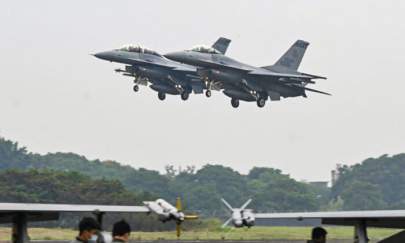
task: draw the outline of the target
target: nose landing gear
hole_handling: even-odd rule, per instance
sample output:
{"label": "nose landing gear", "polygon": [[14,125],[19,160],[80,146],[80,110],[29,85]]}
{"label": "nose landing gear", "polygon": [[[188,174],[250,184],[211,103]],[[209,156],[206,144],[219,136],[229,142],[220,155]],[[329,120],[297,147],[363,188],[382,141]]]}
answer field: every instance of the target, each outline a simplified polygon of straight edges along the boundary
{"label": "nose landing gear", "polygon": [[239,107],[239,100],[234,98],[233,99],[232,97],[231,102],[232,107],[237,108]]}
{"label": "nose landing gear", "polygon": [[166,96],[166,94],[162,92],[159,92],[158,95],[159,100],[163,100],[161,101],[165,100]]}
{"label": "nose landing gear", "polygon": [[133,87],[133,91],[136,92],[140,91],[139,90],[139,87],[136,83]]}

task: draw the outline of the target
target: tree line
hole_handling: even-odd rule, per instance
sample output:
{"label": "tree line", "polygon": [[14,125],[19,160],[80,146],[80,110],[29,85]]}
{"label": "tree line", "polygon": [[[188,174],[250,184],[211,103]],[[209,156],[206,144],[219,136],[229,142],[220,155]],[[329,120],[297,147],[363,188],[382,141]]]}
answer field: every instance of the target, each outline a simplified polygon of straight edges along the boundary
{"label": "tree line", "polygon": [[[249,198],[254,198],[251,208],[265,212],[288,211],[339,210],[382,209],[403,208],[405,203],[405,192],[403,188],[405,177],[405,154],[368,159],[358,164],[351,166],[343,166],[338,172],[338,179],[332,188],[324,188],[295,180],[280,170],[272,168],[258,167],[253,167],[247,175],[242,174],[227,166],[208,164],[197,170],[192,165],[182,170],[177,170],[172,166],[166,166],[166,174],[144,168],[136,169],[130,166],[125,166],[115,161],[89,160],[85,157],[72,153],[50,153],[43,155],[28,152],[26,148],[19,146],[17,142],[0,138],[0,170],[7,174],[2,174],[2,184],[1,195],[9,195],[2,200],[15,200],[37,202],[63,202],[58,200],[71,200],[76,196],[77,185],[63,182],[63,187],[44,191],[50,186],[38,177],[50,177],[57,181],[65,178],[83,183],[87,180],[89,184],[80,184],[91,189],[80,192],[88,195],[81,202],[95,198],[98,203],[139,203],[144,200],[161,197],[173,202],[177,196],[182,197],[186,209],[210,217],[226,217],[226,211],[220,201],[221,196],[225,198],[234,206],[238,207]],[[30,184],[35,185],[36,191],[22,191],[22,185],[27,178],[31,178]],[[30,173],[30,176],[13,177],[18,179],[13,179],[12,173]],[[58,194],[57,190],[63,190],[66,194]],[[84,181],[73,179],[85,177]],[[117,191],[114,195],[106,192]],[[101,196],[104,192],[106,197]]]}

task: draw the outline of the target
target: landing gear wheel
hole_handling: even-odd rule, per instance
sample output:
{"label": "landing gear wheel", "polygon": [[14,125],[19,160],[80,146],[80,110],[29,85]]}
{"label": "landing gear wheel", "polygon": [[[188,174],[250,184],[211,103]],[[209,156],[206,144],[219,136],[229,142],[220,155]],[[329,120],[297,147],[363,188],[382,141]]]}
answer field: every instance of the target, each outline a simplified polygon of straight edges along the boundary
{"label": "landing gear wheel", "polygon": [[189,93],[187,92],[183,92],[181,95],[181,99],[185,101],[186,100],[189,98]]}
{"label": "landing gear wheel", "polygon": [[232,98],[231,101],[231,103],[232,107],[237,108],[238,108],[239,104],[239,100],[237,99]]}
{"label": "landing gear wheel", "polygon": [[262,98],[259,98],[257,101],[257,106],[261,108],[265,106],[266,100]]}
{"label": "landing gear wheel", "polygon": [[212,97],[210,96],[212,95],[210,90],[207,90],[205,94],[207,98],[208,97]]}
{"label": "landing gear wheel", "polygon": [[166,94],[164,93],[159,92],[158,94],[158,98],[161,100],[165,100],[166,96]]}
{"label": "landing gear wheel", "polygon": [[133,89],[134,92],[138,92],[139,90],[139,86],[138,85],[134,85],[133,88]]}

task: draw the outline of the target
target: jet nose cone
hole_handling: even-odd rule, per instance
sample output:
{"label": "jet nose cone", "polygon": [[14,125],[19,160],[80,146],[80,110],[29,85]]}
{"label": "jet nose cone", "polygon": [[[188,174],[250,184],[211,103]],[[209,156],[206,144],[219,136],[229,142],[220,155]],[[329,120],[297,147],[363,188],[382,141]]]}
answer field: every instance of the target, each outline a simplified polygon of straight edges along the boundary
{"label": "jet nose cone", "polygon": [[97,57],[97,58],[105,60],[109,60],[111,59],[111,55],[110,52],[101,52],[93,54],[93,56]]}

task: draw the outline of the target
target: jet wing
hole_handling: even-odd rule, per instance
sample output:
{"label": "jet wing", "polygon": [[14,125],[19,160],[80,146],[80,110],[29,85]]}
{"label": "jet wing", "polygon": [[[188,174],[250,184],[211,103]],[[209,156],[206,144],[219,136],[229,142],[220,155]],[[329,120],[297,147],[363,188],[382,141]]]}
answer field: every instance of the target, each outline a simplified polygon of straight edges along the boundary
{"label": "jet wing", "polygon": [[311,76],[307,75],[297,74],[279,73],[270,71],[262,68],[258,68],[252,67],[245,65],[246,66],[240,65],[242,66],[234,65],[228,65],[224,63],[218,62],[204,61],[200,60],[200,62],[202,62],[209,68],[227,69],[230,70],[248,74],[262,76],[266,76],[280,78],[296,78],[307,79],[311,79]]}
{"label": "jet wing", "polygon": [[147,213],[151,211],[145,206],[130,206],[108,205],[88,205],[66,204],[52,204],[30,203],[0,203],[0,223],[10,223],[13,217],[17,213],[24,213],[27,217],[28,221],[42,221],[53,220],[58,219],[59,213],[64,212],[100,212],[123,213]]}
{"label": "jet wing", "polygon": [[305,219],[320,219],[323,224],[337,225],[350,226],[354,226],[360,222],[364,222],[367,226],[374,227],[397,228],[405,228],[405,210],[377,210],[373,211],[351,211],[329,212],[308,212],[286,213],[259,213],[255,214],[255,218],[260,219],[287,219],[301,221]]}
{"label": "jet wing", "polygon": [[126,212],[130,213],[137,212],[146,213],[150,210],[145,206],[130,206],[108,205],[90,205],[68,204],[57,204],[23,203],[0,203],[0,213],[9,212],[91,212],[95,211],[102,212]]}
{"label": "jet wing", "polygon": [[174,66],[167,63],[161,62],[161,63],[150,61],[149,61],[146,59],[141,61],[138,59],[128,59],[131,60],[133,62],[132,65],[151,66],[156,67],[160,67],[169,69],[182,72],[194,72],[196,71],[191,68],[187,67],[184,67],[180,65],[174,65]]}
{"label": "jet wing", "polygon": [[150,61],[146,59],[142,60],[130,58],[127,60],[131,60],[131,65],[135,65],[150,66],[160,67],[173,69],[174,67],[171,66],[164,63],[161,63]]}

